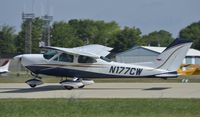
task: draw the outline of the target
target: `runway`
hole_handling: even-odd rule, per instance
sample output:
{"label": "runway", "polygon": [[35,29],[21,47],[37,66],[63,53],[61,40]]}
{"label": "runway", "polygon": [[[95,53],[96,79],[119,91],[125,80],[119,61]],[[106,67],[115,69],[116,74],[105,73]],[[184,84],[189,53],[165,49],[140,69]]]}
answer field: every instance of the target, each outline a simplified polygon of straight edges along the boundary
{"label": "runway", "polygon": [[96,83],[92,85],[87,86],[82,89],[65,90],[60,84],[52,83],[47,83],[42,85],[35,88],[31,88],[27,85],[24,83],[0,83],[0,98],[200,98],[200,83]]}

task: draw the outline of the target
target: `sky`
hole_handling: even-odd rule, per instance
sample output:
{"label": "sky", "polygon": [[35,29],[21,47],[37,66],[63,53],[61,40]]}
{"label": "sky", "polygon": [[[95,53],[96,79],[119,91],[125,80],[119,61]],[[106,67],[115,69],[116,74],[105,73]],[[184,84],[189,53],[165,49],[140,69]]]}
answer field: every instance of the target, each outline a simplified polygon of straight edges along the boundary
{"label": "sky", "polygon": [[181,29],[189,25],[194,22],[200,21],[200,0],[0,0],[0,25],[7,25],[15,27],[16,32],[20,31],[20,27],[22,22],[22,12],[28,13],[33,12],[38,17],[48,14],[53,16],[53,21],[68,21],[71,19],[82,19],[103,20],[107,22],[115,21],[119,24],[122,29],[124,26],[133,27],[133,26],[138,28],[142,31],[142,35],[144,35],[154,31],[165,30],[171,33],[175,39],[178,35],[178,34]]}

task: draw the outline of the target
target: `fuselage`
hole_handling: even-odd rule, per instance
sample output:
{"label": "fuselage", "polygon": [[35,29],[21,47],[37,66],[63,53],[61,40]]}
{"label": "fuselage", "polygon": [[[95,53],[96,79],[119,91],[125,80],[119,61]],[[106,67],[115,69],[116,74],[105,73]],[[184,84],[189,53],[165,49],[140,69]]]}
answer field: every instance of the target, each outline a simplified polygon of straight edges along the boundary
{"label": "fuselage", "polygon": [[180,65],[186,54],[186,53],[192,44],[191,41],[187,41],[180,39],[176,39],[154,60],[150,62],[146,62],[130,64],[120,63],[111,61],[104,57],[110,53],[112,48],[101,45],[95,44],[87,45],[79,47],[70,48],[66,48],[49,46],[41,47],[44,54],[25,54],[14,57],[14,59],[22,63],[24,67],[25,67],[31,71],[34,78],[26,81],[26,82],[30,87],[34,87],[43,83],[42,81],[36,78],[42,78],[38,75],[42,74],[55,76],[66,77],[73,77],[72,80],[67,79],[60,82],[61,85],[67,89],[78,88],[82,88],[87,85],[93,84],[95,82],[90,79],[85,79],[88,78],[133,78],[146,77],[169,78],[177,77],[178,75],[176,71]]}
{"label": "fuselage", "polygon": [[110,61],[102,57],[98,58],[94,58],[78,55],[69,55],[65,53],[57,53],[54,55],[50,56],[50,57],[44,54],[29,54],[19,55],[21,59],[21,63],[28,69],[32,72],[36,74],[42,74],[55,76],[68,77],[90,78],[120,78],[141,77],[153,77],[165,74],[172,74],[173,77],[177,75],[175,72],[171,73],[170,71],[159,69],[157,69],[150,67],[138,65],[121,63]]}

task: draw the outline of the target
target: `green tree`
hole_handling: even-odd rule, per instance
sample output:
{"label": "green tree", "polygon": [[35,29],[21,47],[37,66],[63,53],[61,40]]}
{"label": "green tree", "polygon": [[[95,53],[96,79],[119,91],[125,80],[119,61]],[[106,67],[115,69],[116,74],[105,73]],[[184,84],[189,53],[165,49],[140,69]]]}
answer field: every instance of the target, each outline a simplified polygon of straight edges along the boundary
{"label": "green tree", "polygon": [[71,47],[80,46],[88,43],[89,44],[99,44],[106,45],[109,39],[112,38],[113,33],[119,30],[120,30],[120,28],[116,22],[109,22],[107,23],[103,21],[96,21],[85,19],[87,20],[80,20],[74,19],[67,22],[62,22],[64,21],[54,23],[52,29],[52,45],[54,46]]}
{"label": "green tree", "polygon": [[97,27],[97,31],[93,40],[94,40],[93,43],[96,43],[109,46],[109,40],[111,40],[115,34],[119,31],[120,31],[120,29],[119,25],[115,22],[114,21],[106,23],[107,22],[101,21],[96,21],[95,24],[96,29]]}
{"label": "green tree", "polygon": [[171,33],[168,32],[164,30],[159,30],[161,31],[155,31],[151,33],[150,33],[147,35],[145,35],[142,37],[143,45],[158,46],[162,46],[164,47],[171,43],[174,39],[171,34]]}
{"label": "green tree", "polygon": [[16,51],[19,55],[20,54],[24,53],[24,47],[25,43],[24,40],[25,36],[24,38],[25,32],[24,31],[20,31],[16,37],[15,42]]}
{"label": "green tree", "polygon": [[138,44],[140,39],[141,39],[141,32],[139,28],[131,27],[133,28],[126,27],[125,28],[121,30],[116,33],[115,34],[109,41],[110,46],[114,48],[114,50],[112,51],[117,52],[121,52],[130,48],[133,46]]}
{"label": "green tree", "polygon": [[14,42],[15,36],[14,32],[15,32],[14,28],[7,25],[2,25],[4,26],[0,26],[0,54],[6,54],[15,53],[15,47]]}
{"label": "green tree", "polygon": [[[90,43],[91,44],[93,40],[94,36],[95,38],[95,32],[96,34],[97,30],[94,26],[94,22],[95,21],[91,20],[86,19],[88,20],[82,20],[72,19],[74,20],[70,20],[68,23],[74,32],[74,33],[76,36],[76,37],[80,39],[86,43]],[[88,41],[90,42],[87,42]]]}
{"label": "green tree", "polygon": [[179,37],[182,38],[188,39],[193,41],[192,48],[194,48],[200,50],[200,21],[193,23],[183,29],[179,32]]}
{"label": "green tree", "polygon": [[103,21],[96,21],[85,19],[87,20],[80,20],[74,19],[69,21],[69,25],[73,28],[74,31],[76,36],[80,39],[81,39],[86,42],[87,41],[89,41],[90,44],[101,44],[106,45],[108,40],[112,37],[113,33],[119,30],[120,30],[120,28],[117,23],[113,21],[108,23]]}
{"label": "green tree", "polygon": [[51,42],[52,46],[67,47],[69,48],[70,47],[80,46],[83,45],[83,40],[78,39],[78,36],[77,36],[75,31],[73,29],[68,23],[64,22],[60,21],[62,22],[55,22],[52,27],[51,36],[52,34]]}

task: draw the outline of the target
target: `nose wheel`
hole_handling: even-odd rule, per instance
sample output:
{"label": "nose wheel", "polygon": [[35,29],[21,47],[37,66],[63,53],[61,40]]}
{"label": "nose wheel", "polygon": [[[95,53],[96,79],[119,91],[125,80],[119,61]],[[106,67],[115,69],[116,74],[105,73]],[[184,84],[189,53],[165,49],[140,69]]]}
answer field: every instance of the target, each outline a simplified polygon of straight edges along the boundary
{"label": "nose wheel", "polygon": [[25,82],[27,84],[32,88],[33,88],[39,85],[43,84],[44,83],[40,80],[33,78],[34,79],[30,79]]}
{"label": "nose wheel", "polygon": [[34,88],[39,85],[43,84],[43,83],[40,79],[42,78],[40,77],[39,76],[32,73],[30,74],[34,77],[33,78],[26,81],[25,83],[27,84],[32,88]]}

